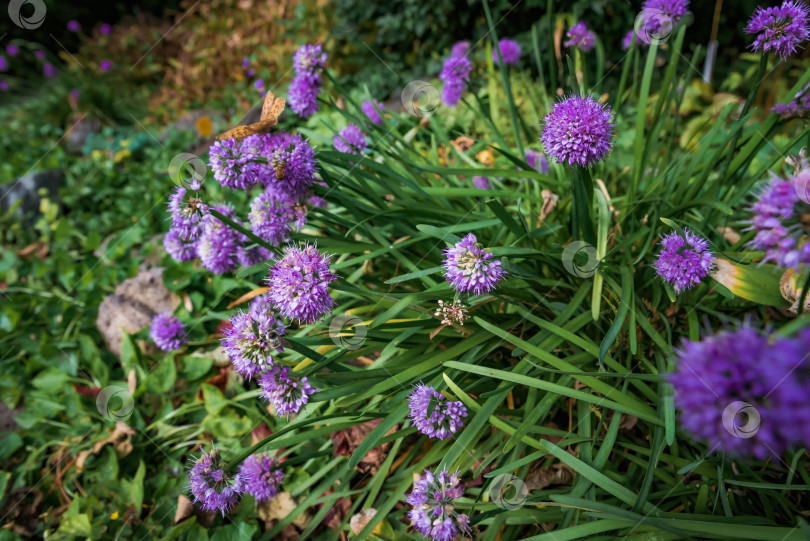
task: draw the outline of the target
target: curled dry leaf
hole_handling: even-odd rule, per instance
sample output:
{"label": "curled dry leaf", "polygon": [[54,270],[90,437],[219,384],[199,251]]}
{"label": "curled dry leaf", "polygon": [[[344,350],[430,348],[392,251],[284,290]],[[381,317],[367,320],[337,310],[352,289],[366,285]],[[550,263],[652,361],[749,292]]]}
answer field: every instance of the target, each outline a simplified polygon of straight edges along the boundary
{"label": "curled dry leaf", "polygon": [[372,508],[367,508],[351,517],[350,522],[350,528],[355,535],[358,535],[363,528],[369,523],[376,513],[376,509]]}
{"label": "curled dry leaf", "polygon": [[[278,521],[287,517],[298,505],[289,491],[279,493],[274,499],[257,504],[257,509],[260,519],[266,522]],[[306,528],[311,519],[309,512],[306,509],[296,517],[292,523],[299,528]]]}
{"label": "curled dry leaf", "polygon": [[548,468],[539,468],[529,473],[525,480],[525,484],[529,490],[540,490],[550,486],[565,485],[570,484],[574,477],[574,470],[562,463],[556,463]]}
{"label": "curled dry leaf", "polygon": [[[334,456],[351,456],[360,444],[381,421],[380,419],[372,419],[372,420],[335,432],[330,435],[334,446]],[[389,443],[384,445],[379,445],[371,449],[361,461],[357,464],[357,469],[363,473],[368,473],[375,474],[386,457],[391,444]],[[386,433],[386,436],[394,433],[398,428],[397,424]]]}
{"label": "curled dry leaf", "polygon": [[112,444],[116,454],[120,457],[124,457],[131,453],[133,446],[131,442],[131,437],[136,431],[123,422],[117,422],[115,427],[111,435],[96,442],[92,449],[82,451],[78,454],[75,466],[77,473],[81,473],[85,462],[91,454],[96,455],[100,452],[105,445]]}
{"label": "curled dry leaf", "polygon": [[540,221],[544,221],[549,214],[555,209],[559,200],[559,195],[555,194],[550,190],[542,190],[541,194],[543,201],[541,209],[540,217]]}

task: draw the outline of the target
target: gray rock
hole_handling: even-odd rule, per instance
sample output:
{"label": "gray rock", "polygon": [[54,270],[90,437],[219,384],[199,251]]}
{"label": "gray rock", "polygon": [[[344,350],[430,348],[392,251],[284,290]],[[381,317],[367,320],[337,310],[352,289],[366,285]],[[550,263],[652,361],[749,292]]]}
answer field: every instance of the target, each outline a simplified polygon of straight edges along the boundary
{"label": "gray rock", "polygon": [[[172,312],[180,303],[180,299],[165,287],[162,280],[163,268],[153,268],[124,281],[116,289],[114,294],[106,298],[99,307],[97,326],[105,341],[109,350],[117,356],[120,356],[123,331],[132,334],[150,325],[153,317],[164,311]],[[149,354],[157,351],[152,342],[138,342],[141,349]]]}
{"label": "gray rock", "polygon": [[27,217],[31,222],[39,213],[40,202],[43,197],[40,193],[41,188],[48,198],[57,201],[60,184],[63,175],[60,169],[42,171],[30,173],[10,183],[0,186],[0,208],[5,213],[19,201],[22,201],[15,214],[20,218]]}
{"label": "gray rock", "polygon": [[87,140],[90,135],[99,131],[101,127],[100,123],[97,119],[87,116],[79,118],[76,122],[71,125],[65,139],[65,147],[68,152],[76,154],[81,153]]}

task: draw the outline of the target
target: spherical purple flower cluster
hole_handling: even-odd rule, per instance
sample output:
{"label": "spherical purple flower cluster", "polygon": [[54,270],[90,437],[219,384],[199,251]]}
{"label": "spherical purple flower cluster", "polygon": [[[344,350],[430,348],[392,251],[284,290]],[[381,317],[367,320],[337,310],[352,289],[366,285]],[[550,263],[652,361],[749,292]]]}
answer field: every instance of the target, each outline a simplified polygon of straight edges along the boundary
{"label": "spherical purple flower cluster", "polygon": [[186,204],[185,199],[187,193],[186,189],[182,187],[176,187],[169,199],[168,207],[170,214],[171,224],[171,229],[175,230],[179,238],[186,241],[192,241],[197,239],[201,234],[203,227],[203,218],[208,212],[208,206],[199,199],[191,196]]}
{"label": "spherical purple flower cluster", "polygon": [[573,96],[558,102],[544,120],[544,124],[540,139],[547,155],[554,158],[556,162],[585,167],[604,159],[612,150],[615,124],[613,115],[607,105],[601,105],[590,97]]}
{"label": "spherical purple flower cluster", "polygon": [[465,56],[450,56],[445,61],[439,77],[443,82],[443,87],[441,97],[443,104],[450,107],[456,106],[462,95],[466,87],[472,69],[472,65],[469,59]]}
{"label": "spherical purple flower cluster", "polygon": [[526,160],[529,166],[534,169],[543,173],[544,174],[548,174],[549,170],[549,165],[545,155],[533,149],[528,149],[526,152]]}
{"label": "spherical purple flower cluster", "polygon": [[787,179],[773,177],[770,182],[760,194],[756,202],[750,208],[754,215],[749,229],[755,230],[756,234],[750,245],[756,249],[765,251],[765,261],[772,261],[781,266],[789,268],[810,264],[810,242],[801,243],[802,239],[807,233],[806,216],[810,215],[810,169],[804,169]]}
{"label": "spherical purple flower cluster", "polygon": [[463,40],[465,41],[460,41],[454,44],[451,50],[451,56],[468,56],[471,46],[469,41]]}
{"label": "spherical purple flower cluster", "polygon": [[232,477],[225,472],[220,463],[220,458],[218,450],[214,450],[209,453],[203,453],[191,468],[189,472],[189,489],[194,499],[195,503],[199,503],[203,510],[217,512],[221,512],[223,516],[236,506],[242,490],[242,483],[239,475]]}
{"label": "spherical purple flower cluster", "polygon": [[181,238],[179,232],[175,229],[170,229],[164,236],[163,241],[164,247],[169,255],[176,261],[191,261],[197,257],[197,241],[186,241]]}
{"label": "spherical purple flower cluster", "polygon": [[208,164],[213,173],[215,179],[225,188],[247,190],[257,182],[257,176],[250,171],[256,156],[247,151],[247,147],[243,147],[242,141],[235,139],[228,139],[220,141],[216,141],[209,149],[209,160]]}
{"label": "spherical purple flower cluster", "polygon": [[646,45],[646,44],[643,40],[639,38],[634,29],[631,29],[622,39],[622,50],[628,50],[634,42],[639,43]]}
{"label": "spherical purple flower cluster", "polygon": [[684,428],[706,442],[712,450],[718,449],[736,455],[752,455],[758,458],[780,455],[792,445],[810,446],[810,405],[806,398],[810,388],[810,361],[806,352],[810,349],[810,331],[806,329],[796,338],[777,338],[770,340],[749,327],[733,332],[722,332],[698,342],[687,341],[679,353],[677,371],[668,378],[674,387],[676,406],[682,410],[680,420]]}
{"label": "spherical purple flower cluster", "polygon": [[460,485],[459,478],[456,473],[450,474],[446,469],[442,469],[437,475],[427,470],[414,482],[412,492],[406,496],[405,501],[414,508],[407,514],[416,530],[426,537],[439,541],[452,541],[461,532],[470,535],[469,524],[469,516],[455,512],[454,500],[463,496],[463,489]]}
{"label": "spherical purple flower cluster", "polygon": [[322,81],[320,75],[301,75],[293,78],[290,84],[288,98],[288,104],[293,111],[304,119],[308,118],[318,111],[318,105],[317,98],[320,92]]}
{"label": "spherical purple flower cluster", "polygon": [[709,248],[709,242],[688,229],[684,229],[683,234],[679,232],[674,232],[661,238],[662,249],[657,259],[653,265],[660,277],[673,287],[678,294],[700,283],[709,273],[713,267],[714,258]]}
{"label": "spherical purple flower cluster", "polygon": [[566,34],[569,39],[564,42],[564,46],[576,48],[584,52],[588,52],[595,46],[596,36],[591,30],[589,30],[583,21],[580,21],[570,28]]}
{"label": "spherical purple flower cluster", "polygon": [[796,117],[803,118],[810,116],[810,86],[806,86],[796,94],[793,100],[786,104],[776,104],[770,111],[781,116],[784,118]]}
{"label": "spherical purple flower cluster", "polygon": [[288,240],[291,230],[296,218],[294,211],[289,205],[276,199],[270,194],[262,191],[253,201],[250,208],[249,220],[253,233],[260,238],[275,246]]}
{"label": "spherical purple flower cluster", "polygon": [[289,368],[276,365],[259,375],[258,382],[262,391],[261,396],[269,401],[278,416],[284,415],[297,414],[303,406],[308,403],[309,396],[317,392],[308,382],[307,378],[295,378],[289,376]]}
{"label": "spherical purple flower cluster", "polygon": [[187,337],[185,331],[185,327],[179,319],[173,316],[168,312],[163,312],[153,317],[150,329],[150,337],[160,350],[167,352],[180,349],[187,341]]}
{"label": "spherical purple flower cluster", "polygon": [[293,63],[294,69],[297,75],[315,75],[321,72],[327,59],[327,54],[323,52],[321,43],[314,45],[305,45],[299,48],[293,55]]}
{"label": "spherical purple flower cluster", "polygon": [[342,129],[333,137],[333,142],[335,149],[341,152],[362,155],[365,151],[368,145],[366,135],[359,127],[353,124],[350,124]]}
{"label": "spherical purple flower cluster", "polygon": [[452,287],[458,291],[479,296],[494,290],[503,278],[505,273],[501,266],[501,262],[493,259],[493,254],[485,251],[477,242],[475,235],[470,233],[455,245],[444,250],[444,261],[445,277]]}
{"label": "spherical purple flower cluster", "polygon": [[365,100],[361,106],[362,111],[369,119],[372,123],[377,124],[382,124],[382,119],[378,110],[380,111],[384,110],[384,104],[379,103],[375,100]]}
{"label": "spherical purple flower cluster", "polygon": [[239,468],[239,475],[242,481],[242,489],[244,493],[253,495],[257,503],[271,500],[279,493],[281,484],[285,476],[282,470],[278,467],[279,463],[274,457],[267,454],[254,454],[245,459]]}
{"label": "spherical purple flower cluster", "polygon": [[[689,4],[689,0],[645,0],[642,6],[642,10],[647,10],[659,12],[663,16],[670,19],[673,24],[677,24],[684,15],[688,12]],[[659,23],[664,22],[659,20]]]}
{"label": "spherical purple flower cluster", "polygon": [[441,394],[428,385],[421,384],[415,386],[409,397],[410,418],[419,432],[430,437],[435,437],[443,440],[463,427],[462,417],[467,417],[467,410],[461,401],[449,401]]}
{"label": "spherical purple flower cluster", "polygon": [[[197,242],[197,254],[204,268],[216,274],[222,274],[233,270],[238,266],[237,251],[241,241],[241,235],[236,231],[210,214],[205,217],[203,231]],[[230,207],[216,206],[212,208],[232,219],[235,211]]]}
{"label": "spherical purple flower cluster", "polygon": [[472,176],[472,182],[475,187],[481,189],[490,189],[491,185],[487,177],[481,176]]}
{"label": "spherical purple flower cluster", "polygon": [[321,45],[304,45],[294,54],[293,63],[296,74],[290,85],[288,98],[288,103],[293,111],[303,118],[308,118],[318,110],[317,98],[322,82],[320,75],[328,56],[322,50]]}
{"label": "spherical purple flower cluster", "polygon": [[237,372],[250,379],[273,366],[274,360],[272,356],[274,352],[283,353],[283,338],[286,328],[280,320],[274,318],[271,311],[259,308],[255,309],[251,308],[247,313],[237,312],[230,320],[231,325],[224,330],[224,336],[222,340],[222,346]]}
{"label": "spherical purple flower cluster", "polygon": [[499,42],[496,49],[493,49],[493,61],[495,64],[499,64],[498,49],[499,49],[505,65],[517,64],[519,62],[521,54],[521,47],[517,42],[508,38],[502,38]]}
{"label": "spherical purple flower cluster", "polygon": [[329,270],[330,257],[319,253],[315,245],[307,245],[302,247],[289,246],[285,248],[284,255],[271,269],[267,282],[270,288],[269,295],[274,307],[287,318],[312,323],[319,320],[329,313],[335,302],[329,295],[329,284],[338,277]]}
{"label": "spherical purple flower cluster", "polygon": [[800,1],[785,0],[779,7],[757,8],[744,29],[745,33],[757,35],[755,40],[749,47],[755,51],[765,53],[772,52],[785,59],[793,55],[810,37],[810,12],[806,4]]}

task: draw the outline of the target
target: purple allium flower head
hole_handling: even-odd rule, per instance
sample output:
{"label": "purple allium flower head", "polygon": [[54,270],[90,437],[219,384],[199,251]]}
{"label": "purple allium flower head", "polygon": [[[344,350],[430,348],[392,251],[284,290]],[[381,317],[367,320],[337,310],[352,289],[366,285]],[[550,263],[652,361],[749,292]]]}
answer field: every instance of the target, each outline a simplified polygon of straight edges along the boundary
{"label": "purple allium flower head", "polygon": [[481,176],[472,176],[472,182],[475,187],[481,189],[490,189],[491,185],[487,177]]}
{"label": "purple allium flower head", "polygon": [[284,251],[284,255],[271,269],[267,282],[270,288],[269,294],[275,308],[287,318],[312,323],[319,320],[329,313],[335,302],[329,295],[329,284],[339,277],[329,269],[330,257],[319,253],[315,245],[306,245],[302,247],[287,246]]}
{"label": "purple allium flower head", "polygon": [[337,135],[333,137],[333,144],[336,150],[344,153],[348,153],[362,155],[366,150],[368,145],[366,135],[359,127],[353,124],[350,124],[339,131]]}
{"label": "purple allium flower head", "polygon": [[549,165],[545,155],[533,149],[528,149],[526,152],[526,159],[529,166],[536,170],[541,172],[544,174],[548,174],[549,170]]}
{"label": "purple allium flower head", "polygon": [[40,60],[44,60],[46,56],[45,52],[41,50],[35,50],[35,57]]}
{"label": "purple allium flower head", "polygon": [[225,188],[246,190],[256,183],[257,179],[256,175],[250,174],[255,155],[245,150],[242,141],[235,139],[228,139],[216,142],[209,148],[209,159],[208,164],[212,171],[216,180]]}
{"label": "purple allium flower head", "polygon": [[153,317],[150,329],[150,337],[160,350],[167,352],[180,349],[186,342],[187,338],[184,325],[178,318],[173,316],[168,312],[163,312]]}
{"label": "purple allium flower head", "polygon": [[45,63],[43,66],[43,75],[45,79],[50,79],[56,77],[60,71],[56,67],[49,63]]}
{"label": "purple allium flower head", "polygon": [[15,57],[19,52],[19,47],[13,44],[10,44],[6,46],[6,53],[7,53],[9,57]]}
{"label": "purple allium flower head", "polygon": [[268,164],[251,163],[245,174],[253,178],[248,181],[252,183],[260,182],[274,198],[282,200],[296,200],[302,197],[309,191],[315,176],[316,169],[315,150],[300,136],[283,132],[248,136],[242,144],[242,151],[254,156],[258,156],[268,159]]}
{"label": "purple allium flower head", "polygon": [[101,72],[105,72],[111,69],[112,65],[113,65],[111,61],[106,59],[102,60],[99,64],[99,69]]}
{"label": "purple allium flower head", "polygon": [[495,64],[499,64],[498,50],[499,48],[505,65],[518,64],[521,54],[521,47],[517,42],[508,38],[502,38],[499,42],[497,48],[493,50],[493,61]]}
{"label": "purple allium flower head", "polygon": [[379,103],[375,100],[365,100],[361,106],[363,113],[375,124],[382,124],[382,119],[377,109],[381,111],[384,110],[384,104]]}
{"label": "purple allium flower head", "polygon": [[639,44],[641,41],[636,34],[635,30],[631,29],[627,33],[622,40],[622,50],[628,50],[634,42]]}
{"label": "purple allium flower head", "polygon": [[661,238],[662,249],[657,259],[653,265],[659,276],[672,286],[677,294],[700,283],[709,273],[713,267],[714,258],[709,248],[709,242],[686,228],[683,233],[674,232]]}
{"label": "purple allium flower head", "polygon": [[236,256],[238,264],[242,267],[248,267],[269,261],[273,258],[273,254],[266,248],[262,246],[254,244],[250,241],[243,238],[243,242],[237,247]]}
{"label": "purple allium flower head", "polygon": [[451,50],[451,55],[456,57],[461,56],[465,56],[469,53],[471,45],[469,41],[463,40],[465,41],[460,41],[454,44]]}
{"label": "purple allium flower head", "polygon": [[111,31],[111,27],[108,23],[103,23],[99,26],[99,30],[102,35],[109,35]]}
{"label": "purple allium flower head", "polygon": [[281,484],[284,478],[284,473],[279,467],[278,461],[273,456],[263,453],[249,456],[239,467],[239,475],[242,481],[242,489],[244,493],[253,495],[257,503],[271,500],[279,493]]}
{"label": "purple allium flower head", "polygon": [[584,52],[588,52],[594,47],[596,38],[595,34],[590,30],[587,27],[584,22],[580,21],[570,28],[566,34],[569,39],[563,43],[565,47],[574,47]]}
{"label": "purple allium flower head", "polygon": [[322,46],[318,44],[316,45],[305,45],[301,47],[294,53],[293,60],[293,65],[297,76],[306,75],[316,75],[321,72],[327,59],[327,54],[322,51]]}
{"label": "purple allium flower head", "polygon": [[467,417],[467,410],[461,401],[449,401],[441,394],[429,386],[421,383],[415,386],[409,397],[410,418],[419,432],[430,437],[435,437],[443,440],[463,427],[462,417]]}
{"label": "purple allium flower head", "polygon": [[[237,249],[240,243],[240,237],[239,233],[223,223],[212,215],[208,214],[204,218],[203,230],[197,241],[197,254],[204,268],[216,274],[221,274],[233,270],[238,266]],[[216,206],[212,208],[233,219],[234,211],[229,207]]]}
{"label": "purple allium flower head", "polygon": [[471,233],[453,246],[444,249],[444,259],[445,277],[452,287],[458,291],[479,296],[494,290],[503,278],[505,273],[501,266],[501,261],[495,260],[492,253],[487,252],[478,244],[475,235]]}
{"label": "purple allium flower head", "polygon": [[274,365],[259,376],[258,381],[259,385],[262,390],[262,397],[269,401],[275,411],[277,416],[297,414],[303,406],[308,403],[309,396],[319,391],[309,384],[306,377],[301,378],[289,377],[289,368]]}
{"label": "purple allium flower head", "polygon": [[202,232],[203,226],[203,219],[208,213],[208,205],[204,204],[201,200],[195,197],[190,197],[187,203],[185,199],[187,192],[185,188],[181,187],[176,187],[169,199],[168,208],[172,225],[172,229],[176,230],[180,239],[187,241],[192,241],[197,239]]}
{"label": "purple allium flower head", "polygon": [[442,71],[439,76],[443,83],[441,98],[444,105],[452,107],[456,106],[466,88],[472,68],[470,60],[465,56],[450,56],[445,60]]}
{"label": "purple allium flower head", "polygon": [[556,162],[585,167],[603,160],[612,149],[615,122],[609,106],[600,104],[590,97],[571,96],[557,103],[544,119],[544,124],[540,139],[547,155],[554,158]]}
{"label": "purple allium flower head", "polygon": [[321,79],[319,75],[296,75],[293,79],[290,84],[288,96],[288,104],[293,111],[304,119],[308,118],[318,111],[318,105],[317,98],[320,92],[321,83]]}
{"label": "purple allium flower head", "polygon": [[196,241],[187,241],[182,239],[180,232],[174,228],[170,228],[168,232],[164,236],[163,241],[164,247],[169,255],[176,261],[189,261],[197,258],[197,252]]}
{"label": "purple allium flower head", "polygon": [[765,53],[772,52],[785,59],[793,55],[810,37],[810,13],[806,4],[801,1],[784,0],[780,7],[757,8],[744,29],[745,33],[757,35],[755,40],[749,47],[755,51]]}
{"label": "purple allium flower head", "polygon": [[77,20],[69,20],[67,24],[67,29],[71,32],[78,33],[81,29],[81,27]]}
{"label": "purple allium flower head", "polygon": [[676,406],[681,409],[681,424],[688,431],[707,442],[712,450],[717,449],[736,455],[752,455],[761,459],[770,456],[780,456],[787,448],[796,443],[807,445],[810,440],[810,413],[807,402],[809,364],[807,354],[810,336],[806,329],[799,338],[776,338],[771,341],[750,328],[743,328],[734,332],[725,331],[696,342],[687,341],[679,352],[677,370],[669,378],[675,389]]}
{"label": "purple allium flower head", "polygon": [[274,360],[272,356],[273,352],[283,353],[283,337],[286,331],[286,326],[279,320],[274,318],[271,311],[259,309],[250,309],[247,313],[237,312],[230,320],[231,325],[225,329],[221,344],[237,372],[250,379],[273,366]]}
{"label": "purple allium flower head", "polygon": [[252,232],[275,247],[288,239],[295,219],[295,214],[292,208],[283,202],[276,199],[269,193],[263,191],[253,201],[250,208],[249,218]]}
{"label": "purple allium flower head", "polygon": [[437,475],[427,470],[413,484],[412,492],[406,496],[405,501],[414,508],[407,514],[416,530],[424,536],[439,541],[452,541],[460,531],[469,535],[469,519],[465,514],[456,514],[454,501],[462,496],[464,491],[456,473],[451,474],[443,468]]}
{"label": "purple allium flower head", "polygon": [[804,168],[792,177],[785,179],[773,176],[769,183],[759,195],[757,201],[750,207],[753,215],[749,229],[755,230],[756,234],[750,245],[756,249],[765,251],[764,261],[772,261],[783,267],[792,268],[804,264],[810,264],[810,250],[799,246],[798,241],[808,232],[803,216],[810,215],[810,201],[806,201],[798,196],[802,192],[807,196],[810,185],[810,170]]}
{"label": "purple allium flower head", "polygon": [[779,115],[784,118],[798,117],[799,118],[808,118],[810,115],[810,88],[806,87],[797,93],[793,100],[786,104],[776,104],[771,108],[771,112]]}
{"label": "purple allium flower head", "polygon": [[263,79],[259,78],[254,82],[254,86],[256,90],[260,91],[264,91],[264,83]]}
{"label": "purple allium flower head", "polygon": [[[657,12],[662,16],[657,18],[665,17],[671,20],[672,24],[677,24],[684,15],[688,12],[689,4],[689,0],[645,0],[641,10],[648,10]],[[659,24],[664,24],[659,19]]]}
{"label": "purple allium flower head", "polygon": [[242,490],[242,481],[239,475],[233,477],[226,473],[222,467],[218,450],[213,450],[209,453],[204,453],[196,461],[189,471],[189,490],[194,498],[194,502],[199,504],[203,510],[217,512],[221,512],[223,516],[236,506]]}

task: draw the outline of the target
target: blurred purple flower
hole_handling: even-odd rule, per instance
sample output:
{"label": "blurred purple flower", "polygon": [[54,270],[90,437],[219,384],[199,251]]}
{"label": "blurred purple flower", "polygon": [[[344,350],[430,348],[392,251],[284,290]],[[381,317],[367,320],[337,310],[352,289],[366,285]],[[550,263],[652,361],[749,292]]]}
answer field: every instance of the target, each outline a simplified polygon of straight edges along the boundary
{"label": "blurred purple flower", "polygon": [[493,63],[498,64],[499,62],[497,49],[500,49],[501,55],[505,64],[508,65],[513,64],[517,64],[521,55],[521,47],[517,42],[508,38],[504,38],[499,41],[497,48],[493,49]]}
{"label": "blurred purple flower", "polygon": [[111,31],[111,25],[110,25],[106,23],[102,23],[99,27],[99,30],[102,35],[109,35]]}
{"label": "blurred purple flower", "polygon": [[569,39],[563,43],[565,47],[573,47],[585,52],[589,51],[595,46],[596,36],[591,30],[589,30],[583,21],[580,21],[570,28],[566,34]]}
{"label": "blurred purple flower", "polygon": [[43,67],[43,75],[45,79],[50,79],[56,77],[60,71],[56,67],[49,63],[45,63]]}
{"label": "blurred purple flower", "polygon": [[353,124],[350,124],[339,131],[333,138],[333,142],[335,149],[341,152],[362,155],[365,151],[368,145],[366,135],[359,127]]}
{"label": "blurred purple flower", "polygon": [[99,64],[99,68],[101,72],[107,72],[112,66],[112,61],[105,59],[106,60],[102,60]]}
{"label": "blurred purple flower", "polygon": [[78,33],[81,29],[81,27],[77,20],[72,20],[67,22],[67,29],[71,32]]}
{"label": "blurred purple flower", "polygon": [[184,324],[176,317],[167,312],[163,312],[153,317],[150,329],[150,337],[158,348],[165,352],[176,350],[180,349],[187,340]]}
{"label": "blurred purple flower", "polygon": [[7,53],[9,57],[14,57],[18,54],[19,50],[17,46],[13,44],[10,44],[6,46],[6,53]]}

